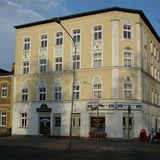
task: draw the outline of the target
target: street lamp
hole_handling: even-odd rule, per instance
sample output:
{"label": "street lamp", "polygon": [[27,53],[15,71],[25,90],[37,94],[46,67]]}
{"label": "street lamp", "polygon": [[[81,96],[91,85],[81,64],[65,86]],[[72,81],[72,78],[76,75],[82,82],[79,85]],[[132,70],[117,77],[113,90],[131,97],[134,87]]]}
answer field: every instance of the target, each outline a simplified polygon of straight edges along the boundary
{"label": "street lamp", "polygon": [[71,149],[72,145],[72,119],[73,113],[74,99],[74,92],[75,80],[76,66],[76,46],[75,41],[74,39],[64,26],[62,24],[59,18],[55,18],[55,20],[54,18],[55,22],[59,24],[69,36],[71,39],[73,43],[75,49],[74,51],[73,62],[74,60],[73,67],[73,75],[72,79],[73,77],[72,86],[72,93],[71,106],[71,110],[70,115],[71,113],[70,118],[70,123],[69,138],[69,149]]}

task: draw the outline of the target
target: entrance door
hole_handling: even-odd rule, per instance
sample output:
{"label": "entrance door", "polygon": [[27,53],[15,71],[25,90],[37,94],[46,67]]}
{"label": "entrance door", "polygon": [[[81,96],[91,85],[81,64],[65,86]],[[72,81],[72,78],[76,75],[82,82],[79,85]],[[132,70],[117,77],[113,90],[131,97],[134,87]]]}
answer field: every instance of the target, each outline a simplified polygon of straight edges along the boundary
{"label": "entrance door", "polygon": [[72,116],[72,136],[80,136],[80,128],[81,124],[80,113],[74,113]]}
{"label": "entrance door", "polygon": [[61,134],[61,114],[60,114],[56,113],[58,114],[53,114],[53,135],[58,136],[62,135]]}
{"label": "entrance door", "polygon": [[50,117],[40,117],[40,134],[49,135],[50,133]]}
{"label": "entrance door", "polygon": [[133,114],[130,114],[128,118],[128,113],[124,113],[123,116],[123,138],[126,139],[133,139],[133,130],[134,132],[133,123]]}

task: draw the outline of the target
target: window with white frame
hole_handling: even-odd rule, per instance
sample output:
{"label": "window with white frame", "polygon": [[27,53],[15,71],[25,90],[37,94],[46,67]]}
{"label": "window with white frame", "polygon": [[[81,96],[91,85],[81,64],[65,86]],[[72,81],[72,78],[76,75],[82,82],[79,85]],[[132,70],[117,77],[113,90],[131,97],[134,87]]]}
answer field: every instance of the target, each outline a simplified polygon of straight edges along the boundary
{"label": "window with white frame", "polygon": [[152,94],[151,99],[152,97],[151,101],[154,105],[154,90],[152,88]]}
{"label": "window with white frame", "polygon": [[56,57],[55,60],[55,71],[62,71],[62,57]]}
{"label": "window with white frame", "polygon": [[155,66],[154,71],[154,78],[157,79],[157,70]]}
{"label": "window with white frame", "polygon": [[160,94],[158,94],[158,104],[160,107]]}
{"label": "window with white frame", "polygon": [[23,49],[25,50],[29,50],[30,48],[30,37],[26,37],[25,39],[24,37],[24,44]]}
{"label": "window with white frame", "polygon": [[156,58],[156,49],[155,44],[153,49],[154,55],[155,60]]}
{"label": "window with white frame", "polygon": [[28,122],[27,113],[20,113],[20,127],[27,127],[28,126]]}
{"label": "window with white frame", "polygon": [[99,78],[98,76],[94,78],[93,83],[93,98],[96,99],[101,99],[102,97],[102,83],[100,77]]}
{"label": "window with white frame", "polygon": [[96,40],[101,40],[102,38],[102,25],[97,25],[99,26],[94,26],[93,29],[93,39]]}
{"label": "window with white frame", "polygon": [[21,101],[23,102],[27,102],[28,100],[28,87],[27,86],[23,86],[21,92]]}
{"label": "window with white frame", "polygon": [[102,63],[102,56],[101,52],[95,52],[97,53],[93,53],[93,59],[94,57],[93,62],[94,60],[93,65],[94,68],[98,68],[101,67]]}
{"label": "window with white frame", "polygon": [[61,117],[55,117],[55,122],[54,126],[57,127],[61,127]]}
{"label": "window with white frame", "polygon": [[158,48],[157,51],[157,61],[159,62],[160,57],[158,56],[160,56],[159,53],[160,55]]}
{"label": "window with white frame", "polygon": [[72,31],[73,37],[75,43],[80,43],[80,29],[76,29]]}
{"label": "window with white frame", "polygon": [[148,85],[146,81],[144,83],[144,100],[147,101],[148,99]]}
{"label": "window with white frame", "polygon": [[127,67],[131,67],[132,66],[132,62],[133,60],[132,59],[133,55],[132,57],[133,51],[129,48],[125,48],[124,51],[123,56],[124,62],[124,66]]}
{"label": "window with white frame", "polygon": [[60,80],[56,80],[54,83],[54,99],[57,100],[61,100],[62,98],[62,88]]}
{"label": "window with white frame", "polygon": [[23,74],[29,74],[29,61],[23,61],[23,71],[22,69]]}
{"label": "window with white frame", "polygon": [[47,60],[45,59],[40,59],[40,72],[43,73],[47,72]]}
{"label": "window with white frame", "polygon": [[7,123],[6,113],[7,114],[5,111],[1,111],[0,114],[0,127],[5,127]]}
{"label": "window with white frame", "polygon": [[144,53],[144,69],[147,73],[147,50],[145,50]]}
{"label": "window with white frame", "polygon": [[73,95],[74,93],[73,97],[75,100],[80,99],[80,85],[78,81],[76,79],[75,82],[74,87],[74,91]]}
{"label": "window with white frame", "polygon": [[150,52],[153,53],[153,44],[151,40],[150,43]]}
{"label": "window with white frame", "polygon": [[39,88],[38,92],[39,90],[39,100],[41,101],[45,101],[46,99],[47,89],[45,81],[40,81],[39,86],[38,90]]}
{"label": "window with white frame", "polygon": [[157,92],[155,92],[155,98],[154,96],[155,102],[155,104],[158,104]]}
{"label": "window with white frame", "polygon": [[128,76],[127,76],[124,82],[124,98],[129,99],[133,98],[132,97],[132,93],[133,95],[132,91],[133,93],[133,84],[130,77]]}
{"label": "window with white frame", "polygon": [[[79,54],[77,55],[72,55],[73,63],[73,69],[75,66],[75,69],[80,69],[80,55]],[[75,59],[75,57],[76,57],[76,58]]]}
{"label": "window with white frame", "polygon": [[2,83],[1,86],[1,96],[2,98],[6,98],[8,95],[8,84],[6,83]]}
{"label": "window with white frame", "polygon": [[57,32],[56,35],[56,45],[62,45],[63,43],[63,32]]}
{"label": "window with white frame", "polygon": [[159,70],[157,72],[157,80],[160,81],[160,77]]}
{"label": "window with white frame", "polygon": [[128,25],[124,24],[123,27],[123,38],[126,39],[131,39],[132,38],[131,35],[132,37],[131,32],[131,25]]}
{"label": "window with white frame", "polygon": [[41,35],[41,38],[40,47],[43,48],[47,47],[47,41],[48,37],[47,39],[47,34],[43,35]]}
{"label": "window with white frame", "polygon": [[154,71],[153,64],[151,64],[151,76],[153,76]]}

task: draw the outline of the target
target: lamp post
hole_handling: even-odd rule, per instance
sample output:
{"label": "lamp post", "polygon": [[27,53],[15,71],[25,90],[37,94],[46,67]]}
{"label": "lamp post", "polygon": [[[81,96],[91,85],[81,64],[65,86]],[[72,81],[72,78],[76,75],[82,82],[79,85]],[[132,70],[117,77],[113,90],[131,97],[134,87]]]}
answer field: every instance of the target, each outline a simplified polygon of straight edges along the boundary
{"label": "lamp post", "polygon": [[72,79],[73,77],[72,86],[72,92],[71,107],[70,118],[70,122],[69,137],[69,149],[71,149],[72,145],[72,121],[73,113],[74,99],[74,92],[75,80],[76,66],[76,46],[75,41],[74,39],[64,26],[62,24],[59,18],[55,18],[55,20],[54,18],[55,22],[59,24],[69,36],[71,39],[73,43],[75,49],[74,51],[73,62],[74,60],[73,67],[73,73],[72,77],[73,75]]}

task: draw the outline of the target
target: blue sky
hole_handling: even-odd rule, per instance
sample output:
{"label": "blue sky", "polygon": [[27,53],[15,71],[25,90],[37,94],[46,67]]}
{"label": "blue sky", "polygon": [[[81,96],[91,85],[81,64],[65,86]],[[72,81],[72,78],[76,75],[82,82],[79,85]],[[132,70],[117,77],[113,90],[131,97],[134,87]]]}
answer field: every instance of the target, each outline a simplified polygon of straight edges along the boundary
{"label": "blue sky", "polygon": [[159,36],[160,34],[160,0],[0,0],[0,38],[0,67],[7,70],[11,70],[11,66],[14,61],[15,53],[15,30],[13,26],[26,23],[47,19],[58,16],[70,15],[71,14],[89,11],[94,10],[111,7],[115,6],[134,9],[138,9],[142,10],[149,20],[155,29]]}

